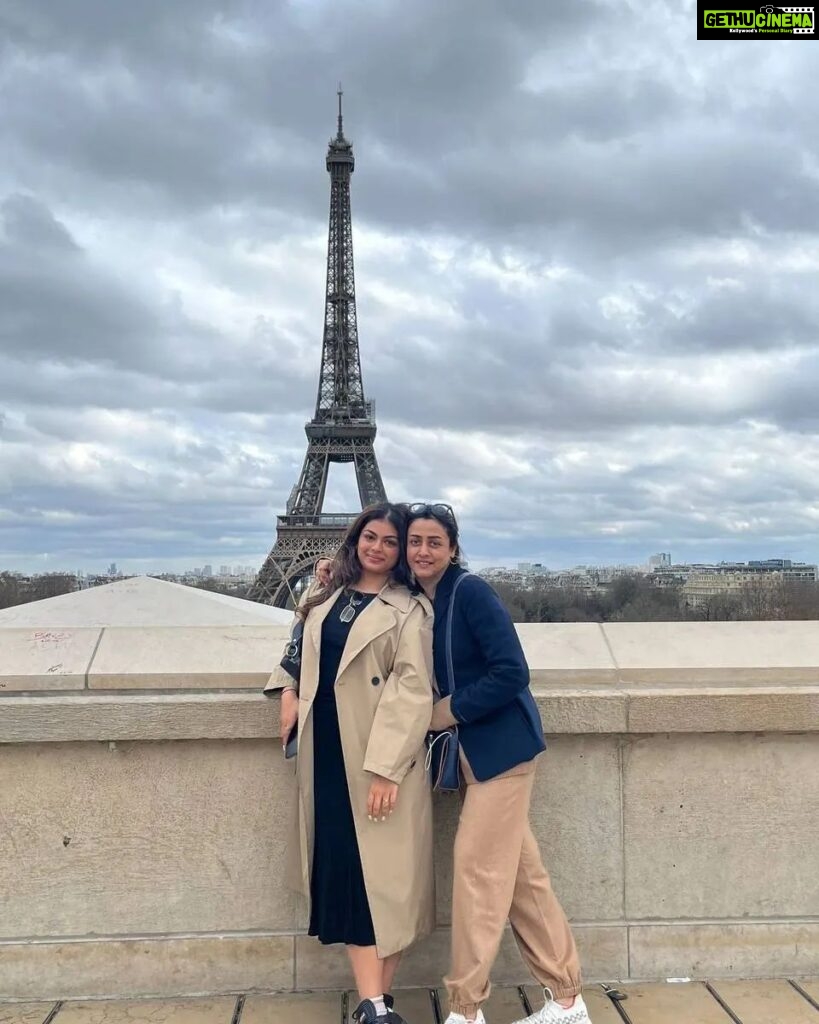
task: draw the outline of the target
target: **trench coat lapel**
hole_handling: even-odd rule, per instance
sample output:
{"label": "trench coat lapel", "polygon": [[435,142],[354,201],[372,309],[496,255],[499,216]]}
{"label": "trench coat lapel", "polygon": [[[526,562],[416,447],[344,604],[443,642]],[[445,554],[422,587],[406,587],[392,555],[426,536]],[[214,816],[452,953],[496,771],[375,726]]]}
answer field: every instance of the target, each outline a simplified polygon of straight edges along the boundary
{"label": "trench coat lapel", "polygon": [[305,624],[304,635],[311,643],[317,656],[320,650],[321,630],[325,619],[334,605],[343,588],[337,588],[328,599],[310,610]]}
{"label": "trench coat lapel", "polygon": [[[384,586],[375,599],[353,622],[338,669],[337,677],[341,675],[354,659],[369,643],[394,627],[397,618],[391,608],[396,608],[404,613],[408,612],[412,603],[409,593],[403,588],[397,588],[388,583]],[[339,587],[328,599],[310,611],[305,627],[304,634],[314,648],[316,664],[318,664],[323,623],[342,591]]]}
{"label": "trench coat lapel", "polygon": [[387,605],[378,596],[370,604],[354,621],[347,639],[339,666],[337,675],[339,678],[353,660],[371,643],[395,626],[396,618],[394,614]]}
{"label": "trench coat lapel", "polygon": [[395,608],[404,613],[410,610],[412,602],[406,588],[397,588],[388,582],[381,590],[377,597],[352,625],[338,670],[338,677],[364,649],[377,638],[394,627],[396,622],[396,614],[390,609]]}
{"label": "trench coat lapel", "polygon": [[328,599],[310,610],[305,623],[303,635],[302,669],[299,688],[301,698],[311,701],[317,691],[320,659],[320,648],[322,627],[324,621],[333,607],[336,600],[342,589],[338,588]]}

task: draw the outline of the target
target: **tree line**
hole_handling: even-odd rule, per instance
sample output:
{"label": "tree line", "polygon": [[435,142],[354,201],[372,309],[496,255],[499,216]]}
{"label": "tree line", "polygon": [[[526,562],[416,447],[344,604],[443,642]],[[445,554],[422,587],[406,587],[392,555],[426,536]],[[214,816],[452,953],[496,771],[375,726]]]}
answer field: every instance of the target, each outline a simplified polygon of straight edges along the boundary
{"label": "tree line", "polygon": [[[509,583],[492,583],[515,622],[693,621],[819,619],[819,584],[809,581],[762,577],[753,579],[740,589],[715,594],[693,607],[681,584],[657,585],[650,576],[631,574],[617,577],[612,583],[591,589],[555,587],[544,580],[534,580],[527,586]],[[80,583],[73,573],[53,573],[28,576],[0,570],[0,609],[77,591]],[[229,585],[215,579],[202,578],[194,584],[198,588],[237,597],[245,597],[247,586]]]}
{"label": "tree line", "polygon": [[634,574],[620,576],[611,583],[591,590],[556,587],[545,581],[533,581],[529,586],[507,583],[492,584],[515,622],[684,621],[702,621],[819,619],[819,583],[781,578],[755,578],[739,589],[710,595],[694,607],[681,584],[657,585],[649,576]]}
{"label": "tree line", "polygon": [[77,578],[74,574],[57,572],[30,576],[0,570],[0,609],[73,592],[79,589]]}

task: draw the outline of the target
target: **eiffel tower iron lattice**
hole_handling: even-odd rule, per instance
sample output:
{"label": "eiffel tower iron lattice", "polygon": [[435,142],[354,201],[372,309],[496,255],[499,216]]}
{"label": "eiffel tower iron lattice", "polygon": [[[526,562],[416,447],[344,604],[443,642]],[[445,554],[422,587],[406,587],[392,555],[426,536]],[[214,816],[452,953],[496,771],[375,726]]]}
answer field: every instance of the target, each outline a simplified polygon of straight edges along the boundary
{"label": "eiffel tower iron lattice", "polygon": [[374,403],[365,401],[359,351],[355,293],[350,192],[350,177],[354,169],[353,145],[343,136],[342,91],[338,89],[338,133],[330,142],[325,164],[331,180],[325,310],[321,367],[315,415],[305,426],[308,447],[302,470],[287,502],[285,514],[277,517],[277,539],[248,594],[251,599],[284,608],[319,556],[338,547],[346,529],[358,514],[326,514],[322,512],[330,463],[353,463],[362,507],[387,499],[374,449],[376,430]]}

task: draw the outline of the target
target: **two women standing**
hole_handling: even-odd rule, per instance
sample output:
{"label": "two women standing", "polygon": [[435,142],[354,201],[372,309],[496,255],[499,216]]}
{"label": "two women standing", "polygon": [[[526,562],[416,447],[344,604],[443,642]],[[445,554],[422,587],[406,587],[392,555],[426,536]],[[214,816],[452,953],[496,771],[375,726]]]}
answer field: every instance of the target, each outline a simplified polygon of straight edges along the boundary
{"label": "two women standing", "polygon": [[527,820],[536,760],[545,747],[539,716],[529,689],[529,672],[512,622],[491,587],[476,576],[462,581],[451,610],[452,672],[446,662],[446,632],[455,583],[461,575],[457,520],[448,505],[393,506],[384,504],[365,511],[352,526],[335,561],[332,584],[306,602],[300,685],[275,672],[267,689],[285,687],[282,699],[282,737],[299,721],[297,887],[311,899],[310,932],[324,942],[345,942],[361,1000],[353,1017],[362,1024],[397,1024],[390,991],[401,951],[434,925],[431,800],[422,745],[426,732],[457,724],[461,747],[462,811],[455,843],[451,969],[445,981],[451,1004],[447,1024],[485,1023],[480,1006],[490,995],[489,975],[508,918],[527,966],[548,995],[544,1007],[527,1019],[528,1024],[591,1024],[580,992],[580,966],[569,926],[553,891]]}

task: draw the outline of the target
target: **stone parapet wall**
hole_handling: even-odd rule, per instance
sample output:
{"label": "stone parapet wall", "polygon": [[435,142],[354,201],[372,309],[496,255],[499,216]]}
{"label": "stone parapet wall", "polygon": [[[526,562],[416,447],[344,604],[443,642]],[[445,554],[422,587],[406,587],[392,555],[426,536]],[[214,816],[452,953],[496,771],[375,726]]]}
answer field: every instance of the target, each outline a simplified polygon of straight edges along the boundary
{"label": "stone parapet wall", "polygon": [[[18,999],[329,988],[350,984],[342,950],[322,948],[305,934],[304,907],[281,883],[292,773],[276,744],[278,702],[258,694],[283,645],[282,626],[0,630],[0,999]],[[520,625],[550,748],[538,769],[532,822],[557,890],[574,924],[588,979],[615,980],[692,976],[808,976],[819,971],[819,622]],[[457,816],[457,798],[437,798],[438,931],[406,955],[401,984],[437,984],[447,958],[451,842]],[[495,972],[498,982],[526,980],[511,936],[506,936]]]}

